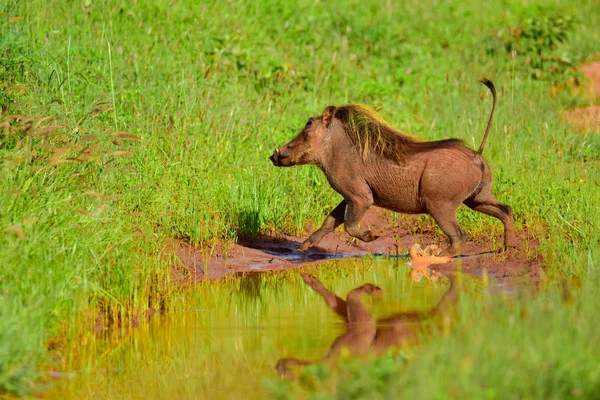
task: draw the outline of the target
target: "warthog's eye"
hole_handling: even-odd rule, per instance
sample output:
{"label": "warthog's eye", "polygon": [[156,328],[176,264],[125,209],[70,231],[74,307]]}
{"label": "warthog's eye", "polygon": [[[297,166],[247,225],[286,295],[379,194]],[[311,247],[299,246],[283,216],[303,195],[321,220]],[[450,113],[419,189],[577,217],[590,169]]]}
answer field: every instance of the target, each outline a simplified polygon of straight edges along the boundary
{"label": "warthog's eye", "polygon": [[311,126],[312,126],[314,120],[315,119],[311,118],[307,121],[306,126],[307,128]]}

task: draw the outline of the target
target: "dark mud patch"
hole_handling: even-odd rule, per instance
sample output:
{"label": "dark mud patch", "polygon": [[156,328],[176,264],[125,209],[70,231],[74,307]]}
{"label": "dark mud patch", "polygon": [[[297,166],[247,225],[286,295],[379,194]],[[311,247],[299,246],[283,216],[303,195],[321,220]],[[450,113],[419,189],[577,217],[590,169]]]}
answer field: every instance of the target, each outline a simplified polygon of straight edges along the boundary
{"label": "dark mud patch", "polygon": [[[394,220],[390,212],[374,207],[365,217],[364,221],[382,236],[369,244],[356,241],[340,230],[325,237],[319,245],[303,253],[297,250],[304,238],[283,235],[267,234],[252,240],[241,240],[231,245],[216,247],[211,251],[195,248],[182,241],[172,241],[169,245],[169,250],[175,253],[181,265],[176,271],[176,279],[187,282],[196,282],[208,279],[220,279],[226,276],[233,276],[250,272],[280,271],[337,259],[350,259],[369,255],[379,257],[402,257],[409,261],[408,250],[413,243],[420,243],[424,245],[436,244],[443,248],[447,244],[445,236],[430,222],[424,222],[417,216],[403,216]],[[511,249],[507,252],[499,251],[504,236],[486,235],[469,239],[463,247],[463,256],[453,258],[451,262],[432,266],[431,269],[447,274],[460,266],[463,272],[481,277],[485,275],[496,280],[519,280],[538,281],[543,262],[538,250],[539,244],[535,237],[526,230],[518,232],[519,249]]]}

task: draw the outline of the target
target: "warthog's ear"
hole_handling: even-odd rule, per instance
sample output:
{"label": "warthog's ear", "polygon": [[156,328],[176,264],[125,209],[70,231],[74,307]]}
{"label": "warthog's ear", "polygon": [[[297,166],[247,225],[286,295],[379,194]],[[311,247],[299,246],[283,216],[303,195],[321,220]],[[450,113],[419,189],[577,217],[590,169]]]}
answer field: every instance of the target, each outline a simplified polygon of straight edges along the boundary
{"label": "warthog's ear", "polygon": [[328,106],[324,111],[322,116],[323,122],[324,124],[327,129],[333,120],[336,109],[336,107],[334,106]]}

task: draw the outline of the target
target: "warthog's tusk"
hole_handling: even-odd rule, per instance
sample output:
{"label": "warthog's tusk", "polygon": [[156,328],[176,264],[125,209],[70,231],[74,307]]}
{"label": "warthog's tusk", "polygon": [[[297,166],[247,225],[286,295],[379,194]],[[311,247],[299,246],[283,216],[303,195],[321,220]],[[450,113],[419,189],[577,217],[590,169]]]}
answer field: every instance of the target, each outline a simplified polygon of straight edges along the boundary
{"label": "warthog's tusk", "polygon": [[279,149],[275,149],[275,152],[278,156],[280,153]]}

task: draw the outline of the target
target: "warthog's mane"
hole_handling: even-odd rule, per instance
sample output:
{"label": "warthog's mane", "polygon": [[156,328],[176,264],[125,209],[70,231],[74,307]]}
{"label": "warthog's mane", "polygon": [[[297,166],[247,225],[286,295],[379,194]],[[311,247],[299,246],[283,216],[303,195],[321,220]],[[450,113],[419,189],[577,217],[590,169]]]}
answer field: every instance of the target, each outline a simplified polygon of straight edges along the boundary
{"label": "warthog's mane", "polygon": [[392,127],[370,107],[359,104],[352,104],[339,107],[335,110],[334,117],[343,123],[345,132],[365,160],[372,151],[384,158],[399,162],[406,154],[436,149],[462,146],[463,142],[458,139],[450,139],[428,142],[398,131]]}

